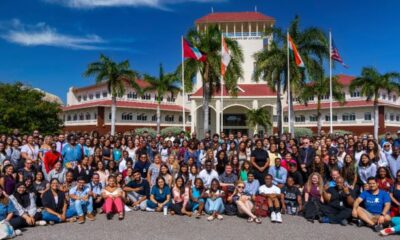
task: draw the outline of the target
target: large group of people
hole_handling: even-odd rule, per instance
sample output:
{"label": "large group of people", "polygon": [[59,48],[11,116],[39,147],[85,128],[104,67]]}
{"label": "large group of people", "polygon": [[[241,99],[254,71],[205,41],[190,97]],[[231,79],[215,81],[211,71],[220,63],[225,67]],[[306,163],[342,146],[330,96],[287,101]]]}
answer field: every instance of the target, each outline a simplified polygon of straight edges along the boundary
{"label": "large group of people", "polygon": [[[251,138],[241,132],[225,134],[207,134],[199,140],[194,132],[188,138],[183,131],[175,136],[170,132],[165,136],[151,137],[146,131],[141,135],[119,135],[115,136],[83,133],[70,133],[43,137],[38,130],[29,135],[23,135],[16,129],[10,134],[0,136],[0,224],[8,224],[18,233],[23,228],[68,222],[83,223],[94,220],[104,214],[104,218],[123,220],[127,212],[136,211],[161,212],[165,215],[183,215],[200,219],[204,217],[209,221],[223,220],[225,216],[236,216],[246,219],[250,223],[260,224],[267,217],[274,223],[283,223],[282,215],[300,215],[310,222],[346,225],[368,226],[382,235],[400,234],[400,130],[395,137],[388,133],[382,140],[374,139],[372,135],[330,135],[323,133],[319,136],[300,136],[294,139],[285,134],[281,135],[261,136],[254,134]],[[290,221],[290,217],[285,217],[285,221]]]}

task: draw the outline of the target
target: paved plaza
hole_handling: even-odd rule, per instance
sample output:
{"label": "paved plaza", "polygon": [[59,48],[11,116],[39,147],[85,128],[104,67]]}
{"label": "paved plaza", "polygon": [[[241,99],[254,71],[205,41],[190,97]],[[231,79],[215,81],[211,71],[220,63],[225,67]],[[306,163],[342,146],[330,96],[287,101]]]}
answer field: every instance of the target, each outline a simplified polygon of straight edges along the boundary
{"label": "paved plaza", "polygon": [[242,240],[253,239],[261,240],[270,239],[283,239],[292,240],[297,239],[318,240],[322,239],[327,240],[365,240],[388,239],[390,240],[399,239],[398,236],[382,237],[368,228],[360,228],[353,226],[343,227],[339,225],[334,225],[314,223],[310,223],[301,217],[283,216],[284,224],[274,224],[270,223],[269,219],[265,219],[261,225],[253,223],[247,223],[245,219],[234,217],[225,216],[224,221],[218,221],[208,222],[205,217],[198,219],[180,216],[164,216],[160,213],[134,212],[129,212],[124,221],[118,221],[116,216],[112,221],[107,221],[104,215],[98,215],[97,220],[93,222],[87,222],[82,225],[76,223],[32,228],[25,231],[23,236],[17,237],[18,240],[28,239],[31,240],[47,240],[78,239],[91,240],[108,239],[173,240],[227,240],[238,239]]}

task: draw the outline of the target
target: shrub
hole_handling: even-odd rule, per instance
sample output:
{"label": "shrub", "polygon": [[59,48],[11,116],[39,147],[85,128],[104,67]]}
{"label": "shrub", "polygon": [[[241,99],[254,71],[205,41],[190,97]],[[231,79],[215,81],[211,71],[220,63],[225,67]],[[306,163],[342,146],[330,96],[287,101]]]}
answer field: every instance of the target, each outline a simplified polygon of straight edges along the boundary
{"label": "shrub", "polygon": [[166,136],[168,132],[172,132],[172,135],[175,136],[179,135],[182,130],[182,128],[178,127],[167,127],[161,130],[161,136],[165,137]]}
{"label": "shrub", "polygon": [[150,128],[136,128],[138,129],[134,129],[136,130],[134,131],[136,135],[142,135],[146,130],[152,138],[155,138],[156,136],[156,131],[154,129]]}
{"label": "shrub", "polygon": [[349,134],[347,135],[351,134],[352,136],[353,132],[345,130],[337,129],[339,130],[335,130],[333,131],[335,135],[344,136],[342,135]]}
{"label": "shrub", "polygon": [[[300,137],[309,136],[309,137],[313,136],[313,132],[312,130],[308,128],[303,128],[297,127],[294,129],[294,133],[296,138]],[[288,128],[285,127],[284,130],[285,134],[286,133],[288,132]]]}

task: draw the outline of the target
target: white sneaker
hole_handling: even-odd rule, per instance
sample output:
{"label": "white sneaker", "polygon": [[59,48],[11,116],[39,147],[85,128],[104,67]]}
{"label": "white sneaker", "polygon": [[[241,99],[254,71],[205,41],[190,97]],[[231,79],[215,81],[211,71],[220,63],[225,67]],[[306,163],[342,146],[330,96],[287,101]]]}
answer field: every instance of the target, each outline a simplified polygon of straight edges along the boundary
{"label": "white sneaker", "polygon": [[36,221],[36,225],[39,226],[45,226],[47,224],[46,221],[42,220],[38,221]]}
{"label": "white sneaker", "polygon": [[276,222],[281,223],[282,223],[282,217],[280,212],[279,212],[277,213],[276,214]]}
{"label": "white sneaker", "polygon": [[275,212],[272,212],[270,218],[271,216],[271,222],[276,222],[277,221],[277,217]]}
{"label": "white sneaker", "polygon": [[219,214],[217,216],[218,221],[219,220],[223,220],[223,216]]}
{"label": "white sneaker", "polygon": [[130,212],[133,210],[130,208],[126,205],[124,205],[124,208],[125,212]]}
{"label": "white sneaker", "polygon": [[211,215],[206,219],[209,221],[213,221],[215,219],[213,215]]}
{"label": "white sneaker", "polygon": [[155,212],[155,209],[152,209],[148,207],[146,207],[146,211],[151,212]]}
{"label": "white sneaker", "polygon": [[18,230],[15,230],[15,235],[18,236],[22,235],[22,231],[20,229],[16,229]]}

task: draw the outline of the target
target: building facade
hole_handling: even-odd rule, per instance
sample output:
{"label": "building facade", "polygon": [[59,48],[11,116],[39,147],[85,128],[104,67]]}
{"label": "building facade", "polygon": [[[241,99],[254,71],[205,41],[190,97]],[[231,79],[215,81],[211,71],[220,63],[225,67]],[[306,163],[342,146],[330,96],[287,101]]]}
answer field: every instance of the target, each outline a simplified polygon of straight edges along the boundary
{"label": "building facade", "polygon": [[[198,31],[203,31],[212,25],[217,25],[225,37],[236,39],[244,54],[243,77],[238,81],[237,96],[230,96],[223,88],[222,101],[219,89],[212,93],[208,123],[212,133],[224,131],[225,133],[232,132],[252,133],[253,129],[249,128],[246,123],[246,112],[251,109],[265,108],[270,112],[273,124],[273,131],[277,131],[276,93],[269,88],[264,81],[257,82],[252,78],[255,66],[254,54],[269,46],[273,37],[262,34],[266,29],[274,26],[275,19],[258,12],[231,12],[229,13],[211,13],[196,20],[195,25]],[[111,112],[111,97],[105,84],[101,84],[80,88],[70,88],[67,95],[67,103],[64,109],[64,122],[66,131],[90,131],[95,130],[101,133],[110,132]],[[345,75],[339,75],[338,79],[343,86],[346,102],[342,105],[335,101],[333,103],[333,124],[334,130],[346,130],[358,134],[373,132],[374,122],[373,102],[361,97],[359,91],[349,92],[349,86],[354,77]],[[182,127],[183,105],[186,115],[185,129],[192,132],[196,131],[201,138],[204,134],[203,99],[202,79],[200,74],[197,74],[193,92],[183,99],[182,95],[174,96],[164,96],[161,106],[161,128],[172,126]],[[157,105],[154,92],[141,97],[127,84],[125,96],[118,98],[116,120],[116,132],[124,132],[143,127],[156,128],[156,111]],[[394,131],[400,128],[400,100],[397,93],[389,93],[381,91],[379,99],[379,133],[382,134],[388,131]],[[316,96],[305,105],[295,101],[293,104],[296,118],[294,127],[304,127],[311,128],[315,133],[317,127]],[[329,96],[324,96],[321,106],[322,120],[322,127],[325,131],[329,131]],[[282,92],[283,117],[283,126],[288,127],[286,94]],[[140,86],[145,88],[146,82],[138,80]],[[262,134],[265,129],[259,128]],[[221,129],[221,120],[223,124],[223,129]]]}
{"label": "building facade", "polygon": [[[67,105],[63,107],[64,131],[76,131],[87,132],[96,131],[102,134],[110,132],[111,126],[111,94],[108,92],[107,85],[105,83],[79,88],[71,87],[67,94]],[[157,120],[156,112],[157,108],[156,93],[150,92],[143,95],[140,95],[126,82],[125,93],[121,98],[117,98],[116,125],[116,132],[126,132],[143,127],[156,128]],[[162,98],[161,108],[161,128],[170,127],[179,127],[183,128],[183,118],[182,95],[174,96],[168,94]],[[187,131],[190,127],[191,116],[187,116],[190,111],[185,107],[186,115],[186,121]],[[142,80],[137,80],[138,85],[142,88],[146,87],[147,83]]]}

